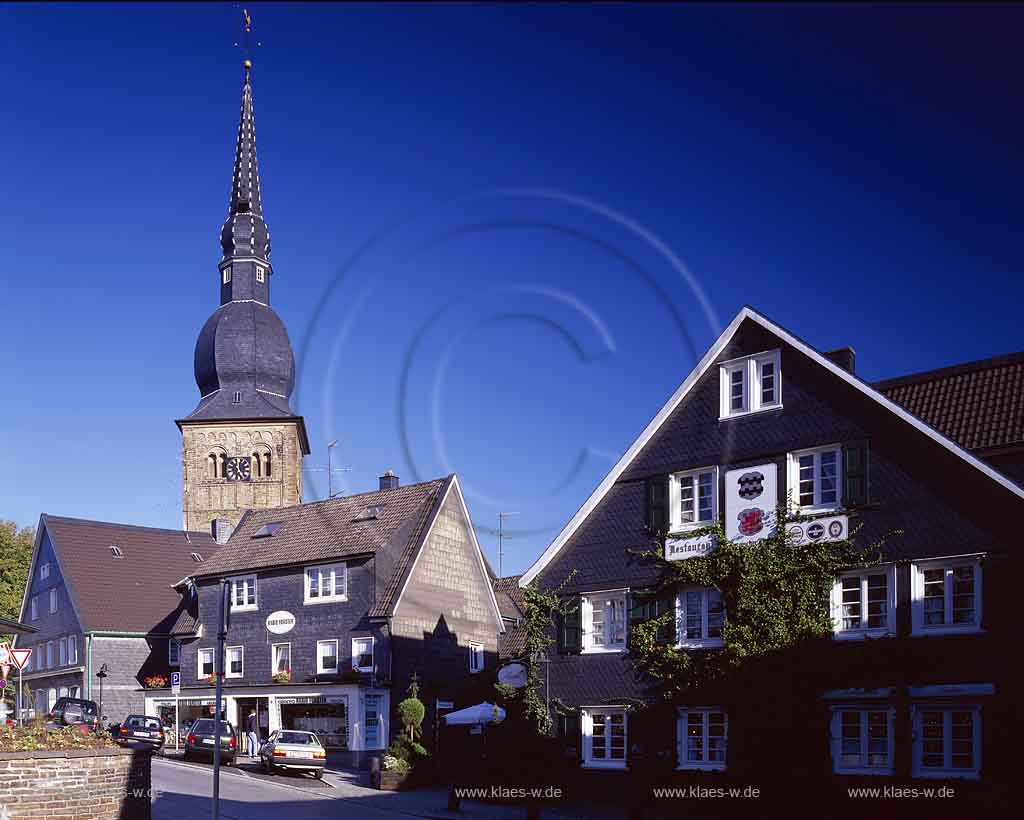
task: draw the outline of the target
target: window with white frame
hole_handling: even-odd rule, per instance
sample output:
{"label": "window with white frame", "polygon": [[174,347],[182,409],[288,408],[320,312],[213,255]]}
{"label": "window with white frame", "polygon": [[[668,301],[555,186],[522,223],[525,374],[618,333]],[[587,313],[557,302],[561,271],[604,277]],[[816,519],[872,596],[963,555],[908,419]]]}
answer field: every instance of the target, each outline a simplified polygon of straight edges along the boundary
{"label": "window with white frame", "polygon": [[913,760],[913,775],[917,777],[977,777],[981,768],[981,709],[979,705],[929,705],[919,704],[914,707]]}
{"label": "window with white frame", "polygon": [[320,674],[334,674],[338,672],[338,640],[322,640],[317,642],[317,672]]}
{"label": "window with white frame", "polygon": [[305,604],[347,600],[347,564],[339,564],[323,565],[305,568]]}
{"label": "window with white frame", "polygon": [[911,569],[913,629],[914,634],[931,634],[978,631],[981,626],[981,564],[978,558],[964,559],[948,559],[915,563]]}
{"label": "window with white frame", "polygon": [[484,668],[484,646],[479,643],[471,642],[469,645],[469,660],[470,672],[474,674],[481,672]]}
{"label": "window with white frame", "polygon": [[63,666],[67,664],[67,643],[66,638],[63,637],[58,640],[58,665]]}
{"label": "window with white frame", "polygon": [[238,576],[230,579],[230,599],[232,612],[252,610],[258,609],[257,596],[257,580],[256,575],[248,575],[244,576]]}
{"label": "window with white frame", "polygon": [[70,686],[69,689],[69,696],[73,698],[79,698],[80,687],[76,686]]}
{"label": "window with white frame", "polygon": [[726,769],[726,752],[728,720],[725,710],[719,707],[688,707],[679,709],[677,720],[677,765],[678,769],[722,770]]}
{"label": "window with white frame", "polygon": [[225,284],[230,283],[232,274],[231,266],[225,266],[222,270],[222,282]]}
{"label": "window with white frame", "polygon": [[291,647],[290,643],[281,643],[272,645],[272,656],[273,674],[283,673],[286,672],[290,673],[292,669],[291,656]]}
{"label": "window with white frame", "polygon": [[47,668],[54,668],[54,642],[51,641],[46,643],[46,658]]}
{"label": "window with white frame", "polygon": [[226,647],[226,665],[225,676],[228,678],[239,678],[243,677],[244,671],[244,649],[242,646]]}
{"label": "window with white frame", "polygon": [[842,638],[863,637],[867,634],[895,634],[895,564],[876,568],[843,572],[834,584],[832,594],[832,609],[835,635]]}
{"label": "window with white frame", "polygon": [[837,773],[888,774],[894,773],[894,730],[895,710],[890,707],[845,706],[833,708],[830,732],[832,745],[833,770]]}
{"label": "window with white frame", "polygon": [[776,350],[729,361],[720,365],[720,418],[727,418],[781,407],[781,351]]}
{"label": "window with white frame", "polygon": [[198,650],[197,663],[197,678],[204,679],[215,674],[215,652],[213,648],[204,648]]}
{"label": "window with white frame", "polygon": [[355,670],[368,673],[373,672],[374,660],[374,638],[367,635],[367,637],[352,638],[352,666]]}
{"label": "window with white frame", "polygon": [[717,467],[712,467],[674,474],[670,480],[671,504],[671,527],[673,531],[698,528],[712,525],[717,517]]}
{"label": "window with white frame", "polygon": [[261,266],[257,265],[255,269],[255,275],[257,283],[263,283],[265,280],[265,269]]}
{"label": "window with white frame", "polygon": [[50,613],[56,613],[58,609],[59,597],[59,592],[57,587],[55,587],[50,589],[49,594],[49,609]]}
{"label": "window with white frame", "polygon": [[68,664],[77,664],[78,660],[77,649],[77,636],[69,636],[66,638],[67,650],[67,660]]}
{"label": "window with white frame", "polygon": [[599,652],[624,651],[626,647],[626,589],[597,593],[593,593],[582,596],[581,607],[583,634],[582,652]]}
{"label": "window with white frame", "polygon": [[179,640],[174,639],[170,639],[168,643],[168,662],[170,666],[178,666],[180,663],[180,649],[181,645]]}
{"label": "window with white frame", "polygon": [[625,708],[607,708],[593,707],[581,710],[584,758],[584,765],[593,767],[626,768],[627,718]]}
{"label": "window with white frame", "polygon": [[32,596],[30,599],[30,620],[34,621],[38,620],[39,616],[38,611],[38,596]]}
{"label": "window with white frame", "polygon": [[677,639],[680,646],[692,648],[723,646],[722,631],[725,619],[724,601],[719,590],[709,587],[688,587],[680,590],[677,596]]}
{"label": "window with white frame", "polygon": [[49,562],[46,562],[40,565],[40,571],[39,576],[42,581],[48,578],[50,574],[50,566],[51,566]]}
{"label": "window with white frame", "polygon": [[47,710],[52,712],[57,700],[58,693],[56,688],[50,688],[48,691],[47,706]]}
{"label": "window with white frame", "polygon": [[792,490],[792,502],[800,512],[826,511],[839,509],[841,505],[841,448],[837,445],[822,447],[789,453],[789,486]]}

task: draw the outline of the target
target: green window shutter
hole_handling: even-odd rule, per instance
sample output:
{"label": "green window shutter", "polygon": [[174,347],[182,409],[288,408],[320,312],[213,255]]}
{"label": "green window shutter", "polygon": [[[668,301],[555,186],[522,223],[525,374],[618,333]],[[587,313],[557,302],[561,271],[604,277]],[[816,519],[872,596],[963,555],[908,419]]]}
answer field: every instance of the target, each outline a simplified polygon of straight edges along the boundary
{"label": "green window shutter", "polygon": [[647,479],[646,485],[647,507],[647,528],[652,535],[663,534],[667,533],[669,528],[669,485],[668,476],[657,476]]}
{"label": "green window shutter", "polygon": [[868,443],[861,441],[843,446],[843,471],[844,475],[843,494],[843,505],[849,507],[853,507],[867,504],[869,500],[868,471]]}
{"label": "green window shutter", "polygon": [[579,600],[570,605],[575,608],[562,614],[560,631],[561,639],[561,651],[565,653],[577,653],[581,651],[581,617]]}
{"label": "green window shutter", "polygon": [[[630,612],[630,636],[634,624],[638,624],[669,612],[674,612],[674,597],[670,594],[655,598],[646,597],[636,601]],[[663,643],[670,643],[674,641],[675,629],[674,617],[667,624],[659,628],[656,635],[656,641]]]}
{"label": "green window shutter", "polygon": [[567,757],[575,756],[577,760],[582,758],[582,747],[581,724],[579,712],[571,712],[560,716],[559,723],[559,730],[562,740],[562,745]]}
{"label": "green window shutter", "polygon": [[669,623],[659,629],[656,636],[658,641],[664,643],[675,643],[676,626],[674,614],[675,610],[674,596],[668,595],[660,598],[656,601],[656,606],[655,617],[663,615],[667,613],[673,613],[673,617],[669,617]]}

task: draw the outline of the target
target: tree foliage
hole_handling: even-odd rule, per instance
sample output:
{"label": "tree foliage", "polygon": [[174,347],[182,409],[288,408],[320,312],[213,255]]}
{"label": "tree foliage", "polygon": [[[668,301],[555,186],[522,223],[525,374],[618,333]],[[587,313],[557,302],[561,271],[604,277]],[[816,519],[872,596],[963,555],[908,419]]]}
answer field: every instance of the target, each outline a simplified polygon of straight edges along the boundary
{"label": "tree foliage", "polygon": [[[19,529],[14,522],[5,521],[0,523],[0,616],[16,621],[20,615],[20,609],[28,577],[29,567],[35,539],[35,529],[30,527]],[[9,641],[11,636],[0,634],[0,641]]]}

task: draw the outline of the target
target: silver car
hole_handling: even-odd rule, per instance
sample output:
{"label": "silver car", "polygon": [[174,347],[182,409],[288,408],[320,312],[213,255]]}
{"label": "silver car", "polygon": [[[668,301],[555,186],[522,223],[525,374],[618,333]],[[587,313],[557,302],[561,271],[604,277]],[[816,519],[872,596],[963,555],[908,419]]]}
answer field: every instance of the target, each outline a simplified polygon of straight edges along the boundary
{"label": "silver car", "polygon": [[273,774],[280,770],[290,770],[312,773],[317,779],[322,779],[326,760],[326,752],[316,735],[311,732],[284,729],[274,731],[260,749],[260,766],[262,771]]}

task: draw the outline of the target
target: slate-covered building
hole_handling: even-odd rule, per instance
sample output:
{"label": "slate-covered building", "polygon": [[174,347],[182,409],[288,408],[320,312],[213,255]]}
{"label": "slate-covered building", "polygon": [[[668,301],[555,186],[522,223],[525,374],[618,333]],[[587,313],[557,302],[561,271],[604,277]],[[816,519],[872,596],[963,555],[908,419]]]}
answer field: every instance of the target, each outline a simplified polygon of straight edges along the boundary
{"label": "slate-covered building", "polygon": [[[213,559],[193,567],[179,580],[181,630],[193,629],[180,645],[181,697],[177,703],[183,721],[209,712],[213,705],[218,606],[223,580],[230,584],[231,622],[227,640],[224,687],[227,719],[239,726],[243,717],[256,710],[262,737],[280,727],[315,731],[328,748],[348,751],[353,762],[362,762],[365,752],[386,749],[395,730],[394,708],[404,697],[414,673],[428,714],[422,732],[429,746],[437,712],[468,705],[482,688],[476,681],[494,678],[502,620],[491,585],[490,572],[476,539],[456,476],[403,486],[389,471],[377,491],[278,509],[247,512],[225,545]],[[172,718],[176,700],[165,690],[147,693],[147,713]]]}
{"label": "slate-covered building", "polygon": [[147,677],[166,674],[178,662],[172,653],[175,639],[196,631],[173,584],[215,555],[218,545],[210,535],[46,515],[40,517],[20,619],[36,631],[16,637],[15,646],[34,650],[22,677],[33,696],[35,714],[45,714],[62,695],[100,700],[99,671],[103,669],[103,713],[115,722],[144,708],[144,682]]}
{"label": "slate-covered building", "polygon": [[[1024,490],[1010,476],[1019,475],[1022,407],[1021,355],[870,385],[856,376],[852,349],[822,353],[751,308],[744,308],[520,582],[563,591],[578,609],[560,621],[550,668],[550,699],[560,707],[560,746],[590,788],[669,769],[676,781],[717,785],[732,780],[782,792],[784,778],[814,777],[814,783],[950,781],[992,800],[1011,782],[1016,763],[1010,738],[1019,733],[1018,676],[1006,649],[1015,643],[1012,584],[1021,567],[1019,519],[1024,512]],[[687,702],[663,705],[654,682],[637,673],[630,656],[631,618],[653,614],[644,593],[658,581],[660,569],[628,553],[651,548],[652,533],[667,530],[666,559],[685,560],[715,548],[705,539],[688,537],[688,532],[720,521],[730,538],[757,540],[762,512],[788,500],[792,508],[817,520],[799,531],[798,538],[842,538],[858,525],[857,543],[871,544],[886,536],[882,564],[845,572],[835,579],[830,602],[835,631],[809,671],[798,654],[787,661],[784,674],[822,681],[811,699],[792,712],[759,698],[759,691],[711,686]],[[656,609],[673,613],[669,642],[696,655],[723,647],[722,629],[730,617],[718,588],[675,589]]]}

